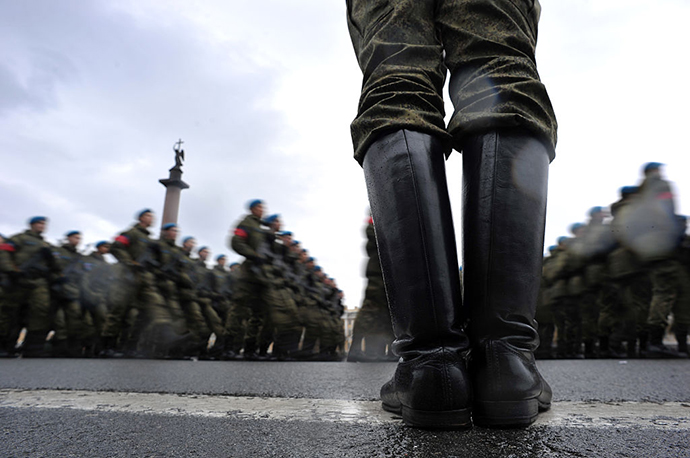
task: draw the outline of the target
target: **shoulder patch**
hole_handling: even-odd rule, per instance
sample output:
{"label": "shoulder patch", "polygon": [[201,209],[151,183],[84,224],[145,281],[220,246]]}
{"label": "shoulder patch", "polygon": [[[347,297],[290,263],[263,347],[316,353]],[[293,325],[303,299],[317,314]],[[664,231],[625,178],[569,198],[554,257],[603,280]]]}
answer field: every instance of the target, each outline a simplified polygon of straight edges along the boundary
{"label": "shoulder patch", "polygon": [[13,243],[9,242],[7,243],[1,243],[0,246],[0,251],[15,252],[16,250],[15,246]]}

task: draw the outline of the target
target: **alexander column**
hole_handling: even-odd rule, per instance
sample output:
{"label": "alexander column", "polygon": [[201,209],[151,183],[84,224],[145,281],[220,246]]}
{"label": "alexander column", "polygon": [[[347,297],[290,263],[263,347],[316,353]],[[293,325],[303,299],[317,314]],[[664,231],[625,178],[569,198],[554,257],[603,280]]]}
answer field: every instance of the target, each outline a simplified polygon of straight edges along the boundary
{"label": "alexander column", "polygon": [[182,180],[182,172],[181,168],[184,157],[184,151],[181,146],[183,142],[181,139],[172,147],[175,153],[175,166],[169,170],[170,174],[168,179],[161,179],[158,181],[166,187],[166,193],[161,226],[170,223],[177,223],[179,211],[180,198],[182,190],[189,188],[189,185]]}

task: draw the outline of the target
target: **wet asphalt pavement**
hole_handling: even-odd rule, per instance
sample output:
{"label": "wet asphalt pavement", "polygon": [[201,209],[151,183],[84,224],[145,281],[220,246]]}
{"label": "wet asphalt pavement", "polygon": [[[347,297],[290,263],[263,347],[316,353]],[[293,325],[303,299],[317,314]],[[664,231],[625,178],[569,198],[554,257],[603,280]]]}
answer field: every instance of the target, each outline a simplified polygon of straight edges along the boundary
{"label": "wet asphalt pavement", "polygon": [[[546,456],[605,457],[690,457],[690,360],[674,361],[646,360],[540,361],[539,368],[554,388],[554,414],[574,407],[596,407],[597,414],[564,413],[558,421],[545,421],[523,430],[490,430],[476,427],[466,432],[434,432],[411,429],[392,417],[369,421],[332,420],[320,415],[317,407],[331,399],[359,403],[376,410],[379,386],[391,375],[396,364],[211,362],[127,360],[0,360],[0,457],[48,456],[141,457],[195,456],[204,457],[401,457],[542,457]],[[255,399],[308,403],[314,414],[273,417],[263,403],[253,414],[242,417],[230,412],[224,416],[211,416],[208,410],[190,413],[174,403],[177,396],[192,404],[198,395],[206,395],[206,401],[231,402],[234,396],[250,397],[244,405]],[[168,393],[163,410],[129,411],[135,400],[116,408],[107,408],[112,401],[99,401],[102,393]],[[93,405],[77,408],[62,397],[84,397],[93,391]],[[615,409],[619,405],[629,406],[632,416],[625,421]],[[34,393],[37,400],[22,405],[15,401]],[[62,396],[50,406],[39,401],[58,394]],[[160,395],[141,395],[147,400]]]}

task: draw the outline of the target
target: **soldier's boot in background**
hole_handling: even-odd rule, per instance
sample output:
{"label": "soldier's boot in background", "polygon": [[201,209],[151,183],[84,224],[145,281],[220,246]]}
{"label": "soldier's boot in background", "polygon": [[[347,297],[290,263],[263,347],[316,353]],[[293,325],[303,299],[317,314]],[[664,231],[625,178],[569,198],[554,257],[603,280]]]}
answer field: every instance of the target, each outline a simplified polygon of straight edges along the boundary
{"label": "soldier's boot in background", "polygon": [[46,347],[46,339],[47,331],[43,332],[27,332],[22,351],[22,356],[25,358],[46,358],[51,356]]}
{"label": "soldier's boot in background", "polygon": [[583,341],[584,345],[584,357],[587,359],[596,359],[597,357],[595,342],[592,340],[588,339]]}
{"label": "soldier's boot in background", "polygon": [[51,340],[51,356],[55,358],[66,358],[70,357],[68,339],[63,338],[61,339],[56,339],[54,336]]}
{"label": "soldier's boot in background", "polygon": [[12,356],[14,352],[13,353],[14,347],[10,348],[9,341],[10,340],[5,337],[0,337],[0,358],[8,358]]}
{"label": "soldier's boot in background", "polygon": [[461,319],[458,315],[461,299],[456,246],[444,165],[444,148],[439,140],[429,135],[406,130],[401,130],[377,139],[369,148],[363,162],[363,166],[379,252],[395,337],[394,352],[401,357],[394,375],[381,389],[383,409],[399,414],[408,426],[437,429],[463,429],[471,426],[471,388],[464,357],[470,343],[461,326]]}
{"label": "soldier's boot in background", "polygon": [[299,356],[299,343],[301,336],[301,330],[300,333],[290,332],[279,333],[274,344],[273,353],[279,361],[296,361]]}
{"label": "soldier's boot in background", "polygon": [[678,343],[678,352],[688,358],[688,346],[687,342],[688,330],[688,325],[675,324],[674,327],[674,332],[676,339]]}
{"label": "soldier's boot in background", "polygon": [[83,348],[82,339],[78,337],[69,337],[67,340],[67,354],[69,358],[83,358]]}
{"label": "soldier's boot in background", "polygon": [[117,337],[111,336],[107,336],[101,338],[103,348],[98,355],[99,358],[120,358],[124,357],[124,353],[121,352],[116,349],[117,343]]}
{"label": "soldier's boot in background", "polygon": [[473,418],[475,424],[490,427],[524,427],[534,422],[539,412],[550,408],[552,395],[551,388],[538,371],[533,353],[539,344],[535,315],[541,276],[549,156],[543,144],[529,134],[498,131],[470,137],[463,148],[463,245],[464,305],[470,313],[469,332],[472,344],[469,367],[474,389]]}
{"label": "soldier's boot in background", "polygon": [[683,356],[675,350],[668,347],[663,343],[663,337],[665,333],[665,328],[658,326],[650,326],[649,331],[649,340],[646,349],[646,358],[682,358]]}
{"label": "soldier's boot in background", "polygon": [[646,332],[640,332],[638,335],[639,344],[638,345],[638,357],[642,359],[646,358],[647,356],[647,346],[649,338],[648,332],[644,331]]}

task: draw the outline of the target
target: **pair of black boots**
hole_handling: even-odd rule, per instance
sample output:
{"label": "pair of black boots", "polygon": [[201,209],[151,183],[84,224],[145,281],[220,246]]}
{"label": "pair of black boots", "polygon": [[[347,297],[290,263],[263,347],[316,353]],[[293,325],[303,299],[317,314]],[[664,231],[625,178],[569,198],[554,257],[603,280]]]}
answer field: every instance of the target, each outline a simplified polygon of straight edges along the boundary
{"label": "pair of black boots", "polygon": [[393,349],[401,358],[393,378],[380,389],[384,409],[401,415],[407,426],[438,429],[464,429],[474,424],[491,427],[519,427],[531,424],[541,410],[549,409],[552,390],[537,371],[533,354],[539,343],[534,316],[540,282],[549,156],[543,143],[521,131],[490,132],[470,138],[463,147],[463,239],[464,304],[462,297],[455,239],[444,166],[444,147],[438,139],[418,132],[401,130],[380,138],[369,148],[363,163],[395,338]]}

